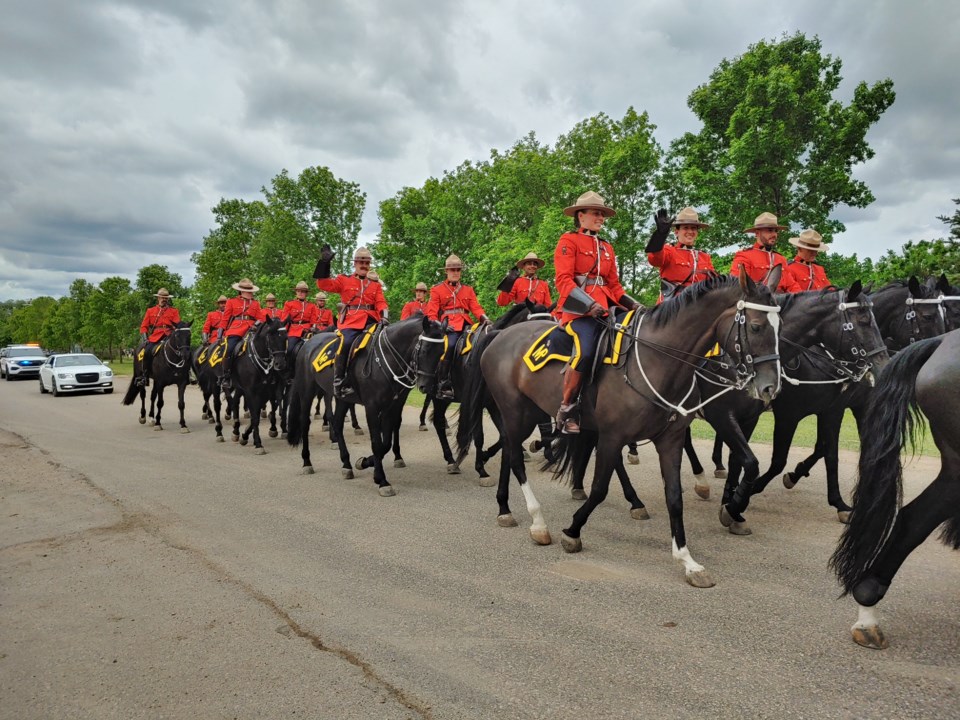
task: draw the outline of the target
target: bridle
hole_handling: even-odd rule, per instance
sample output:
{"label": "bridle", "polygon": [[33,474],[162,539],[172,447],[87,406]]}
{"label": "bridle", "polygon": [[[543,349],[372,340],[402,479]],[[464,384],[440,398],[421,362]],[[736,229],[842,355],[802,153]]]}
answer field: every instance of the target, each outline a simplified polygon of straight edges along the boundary
{"label": "bridle", "polygon": [[909,325],[911,334],[909,340],[909,344],[913,344],[924,337],[917,319],[916,311],[912,306],[923,304],[933,304],[937,305],[941,319],[945,318],[945,312],[942,306],[943,295],[933,298],[915,298],[910,295],[905,299],[906,311],[903,322]]}
{"label": "bridle", "polygon": [[[170,356],[170,342],[168,341],[163,343],[163,351],[165,359],[170,366],[178,369],[184,367],[186,361],[189,356],[189,352],[184,352],[185,347],[189,351],[189,339],[184,344],[181,337],[177,339],[181,340],[173,351],[176,356],[176,360]],[[189,335],[191,331],[189,327],[183,327],[174,329],[172,335],[176,337],[178,333],[185,333]]]}
{"label": "bridle", "polygon": [[[387,336],[386,329],[382,328],[376,335],[376,347],[380,354],[373,357],[378,366],[382,364],[393,381],[407,389],[412,389],[416,384],[417,369],[415,365],[420,346],[421,334],[414,347],[414,363],[409,362],[396,348]],[[395,370],[391,360],[401,367],[402,373]]]}
{"label": "bridle", "polygon": [[[279,367],[285,358],[286,352],[286,342],[281,342],[278,349],[269,350],[269,343],[267,343],[268,350],[270,357],[266,358],[258,351],[256,341],[263,331],[269,333],[269,327],[265,330],[262,330],[254,335],[248,344],[250,349],[250,358],[258,368],[262,371],[264,375],[269,375],[271,371],[276,370],[279,372]],[[276,328],[276,335],[281,338],[287,331],[285,327],[281,326]]]}

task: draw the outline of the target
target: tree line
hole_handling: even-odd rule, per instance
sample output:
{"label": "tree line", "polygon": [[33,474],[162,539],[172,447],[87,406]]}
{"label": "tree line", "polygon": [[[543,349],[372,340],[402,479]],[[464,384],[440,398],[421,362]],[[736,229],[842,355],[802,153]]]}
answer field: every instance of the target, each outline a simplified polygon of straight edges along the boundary
{"label": "tree line", "polygon": [[[649,114],[630,107],[619,120],[602,113],[581,121],[550,145],[530,133],[505,150],[492,150],[488,161],[467,161],[418,187],[406,187],[379,204],[380,233],[371,250],[395,316],[417,282],[438,283],[447,254],[458,254],[467,265],[464,281],[473,284],[484,307],[495,316],[496,285],[514,263],[532,250],[547,262],[540,277],[552,278],[552,254],[558,237],[572,226],[562,210],[585,190],[597,190],[618,213],[604,228],[616,248],[625,290],[647,303],[656,302],[657,270],[649,266],[643,251],[656,208],[694,206],[711,227],[700,235],[697,246],[712,253],[717,270],[727,271],[734,251],[753,242],[743,231],[761,211],[771,211],[795,233],[814,226],[829,244],[845,227],[832,216],[838,205],[863,208],[875,200],[868,186],[853,177],[853,168],[874,156],[865,135],[895,100],[892,80],[857,84],[848,103],[834,99],[841,82],[841,60],[823,53],[819,39],[799,33],[751,45],[742,56],[723,60],[704,84],[691,91],[687,104],[703,126],[661,147]],[[168,287],[185,319],[197,319],[196,334],[215,298],[244,276],[284,302],[298,280],[309,280],[322,244],[335,249],[334,271],[350,272],[367,198],[357,183],[336,177],[328,167],[308,167],[295,177],[283,170],[262,188],[261,200],[223,199],[213,208],[214,225],[191,258],[196,271],[193,285],[185,288],[180,277],[159,264],[141,268],[134,284],[120,277],[107,278],[96,286],[77,278],[64,298],[0,303],[0,343],[34,341],[56,350],[78,345],[108,353],[135,344],[142,315],[159,286]],[[911,240],[876,260],[843,253],[836,246],[819,258],[836,285],[945,273],[954,284],[960,282],[960,209],[939,218],[948,228],[944,238]],[[779,250],[791,258],[790,233],[783,232]]]}

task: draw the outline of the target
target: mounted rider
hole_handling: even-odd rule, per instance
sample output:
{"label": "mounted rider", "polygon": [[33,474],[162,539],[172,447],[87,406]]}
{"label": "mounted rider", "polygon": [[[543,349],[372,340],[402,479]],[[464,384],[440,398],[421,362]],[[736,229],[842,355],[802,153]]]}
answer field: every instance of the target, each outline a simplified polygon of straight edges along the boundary
{"label": "mounted rider", "polygon": [[415,299],[408,302],[403,306],[400,319],[404,320],[418,313],[424,314],[427,302],[428,286],[423,282],[418,282],[414,289],[414,293]]}
{"label": "mounted rider", "polygon": [[179,311],[171,305],[172,295],[164,288],[160,288],[156,294],[157,304],[147,309],[140,328],[141,338],[143,345],[143,361],[141,365],[141,374],[137,379],[137,384],[141,386],[147,386],[152,368],[152,360],[154,352],[158,343],[170,335],[180,320]]}
{"label": "mounted rider", "polygon": [[244,336],[263,316],[263,311],[257,300],[252,297],[259,289],[248,278],[244,278],[231,286],[239,295],[228,300],[220,327],[221,335],[225,335],[227,339],[227,348],[223,362],[223,374],[221,382],[222,389],[228,390],[232,387],[231,376],[232,367],[236,347]]}
{"label": "mounted rider", "polygon": [[320,291],[315,294],[315,304],[318,310],[318,318],[316,322],[316,329],[321,330],[329,328],[335,328],[335,321],[333,313],[330,309],[326,307],[327,293]]}
{"label": "mounted rider", "polygon": [[564,214],[574,218],[575,231],[564,233],[560,238],[554,254],[557,289],[560,297],[559,304],[562,309],[561,322],[575,339],[576,353],[565,371],[562,402],[556,419],[557,425],[565,435],[580,433],[579,414],[580,392],[585,375],[591,371],[603,325],[596,319],[608,315],[608,308],[615,304],[630,310],[639,307],[639,303],[624,292],[619,280],[615,254],[611,243],[598,235],[606,219],[616,214],[596,192],[590,191],[580,196],[574,205],[564,209]]}
{"label": "mounted rider", "polygon": [[684,288],[708,278],[716,274],[710,254],[694,248],[699,231],[710,226],[700,221],[697,212],[691,207],[684,207],[672,221],[672,226],[677,241],[675,245],[664,245],[671,227],[671,221],[665,209],[660,209],[654,217],[656,228],[652,234],[645,249],[649,263],[660,269],[661,291],[659,302],[674,296]]}
{"label": "mounted rider", "polygon": [[307,300],[307,296],[310,289],[305,281],[301,281],[293,288],[297,299],[288,301],[284,304],[282,317],[288,328],[287,350],[290,366],[292,367],[299,349],[303,342],[303,334],[319,324],[319,311],[316,305]]}
{"label": "mounted rider", "polygon": [[800,292],[814,290],[820,290],[832,286],[823,267],[815,261],[819,252],[828,252],[829,247],[822,242],[822,236],[813,229],[806,229],[801,232],[798,237],[790,238],[789,242],[797,248],[796,258],[787,265],[785,274],[788,279],[789,292]]}
{"label": "mounted rider", "polygon": [[341,274],[331,279],[331,263],[335,255],[329,245],[323,245],[314,274],[318,288],[323,291],[337,293],[341,296],[344,306],[338,319],[338,332],[342,338],[336,358],[335,366],[334,393],[338,398],[351,400],[355,398],[356,392],[347,379],[347,371],[354,341],[373,323],[386,324],[387,305],[380,282],[371,281],[368,276],[373,255],[364,247],[358,248],[353,258],[354,273],[350,275]]}
{"label": "mounted rider", "polygon": [[748,276],[755,282],[766,282],[773,268],[778,265],[783,269],[778,290],[786,293],[789,289],[786,270],[787,262],[783,255],[775,250],[779,232],[788,228],[778,223],[778,217],[768,212],[763,212],[755,220],[754,225],[743,231],[747,233],[754,233],[757,239],[754,245],[750,248],[738,251],[734,257],[730,273],[733,276],[739,276],[741,264]]}
{"label": "mounted rider", "polygon": [[277,297],[272,293],[268,293],[264,299],[264,307],[262,307],[259,320],[274,319],[281,319],[283,315],[282,309],[276,307]]}
{"label": "mounted rider", "polygon": [[473,321],[488,325],[490,321],[478,300],[473,287],[461,283],[463,264],[458,255],[452,254],[446,259],[444,269],[447,280],[434,286],[430,292],[430,299],[423,313],[428,319],[439,322],[447,320],[447,345],[438,368],[438,386],[436,392],[436,398],[452,400],[454,396],[451,375],[454,353],[468,325],[468,316],[472,316]]}
{"label": "mounted rider", "polygon": [[[528,299],[533,303],[547,307],[551,305],[552,301],[549,285],[536,277],[538,271],[544,267],[545,262],[534,253],[530,252],[512,267],[498,286],[500,292],[496,301],[499,306],[506,306],[512,304],[523,304]],[[522,270],[523,276],[519,276]]]}
{"label": "mounted rider", "polygon": [[218,309],[207,313],[206,319],[202,329],[202,340],[205,345],[212,342],[216,335],[217,328],[218,328],[222,319],[227,300],[226,296],[222,295],[217,299]]}

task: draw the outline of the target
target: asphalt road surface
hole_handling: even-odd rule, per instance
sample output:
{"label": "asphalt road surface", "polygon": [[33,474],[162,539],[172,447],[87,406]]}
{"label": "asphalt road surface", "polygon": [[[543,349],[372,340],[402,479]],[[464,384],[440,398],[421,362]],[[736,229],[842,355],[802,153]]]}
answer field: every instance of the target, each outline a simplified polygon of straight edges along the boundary
{"label": "asphalt road surface", "polygon": [[[265,436],[266,456],[230,442],[215,444],[212,427],[201,421],[197,391],[188,390],[189,435],[177,433],[175,404],[167,403],[163,433],[137,424],[135,409],[121,407],[118,395],[40,396],[35,380],[0,384],[0,718],[28,718],[943,718],[960,716],[960,568],[956,554],[930,539],[908,560],[879,611],[891,648],[870,651],[851,643],[848,630],[857,615],[852,600],[841,598],[826,563],[842,527],[826,503],[822,471],[788,491],[776,482],[750,506],[751,537],[733,537],[717,522],[719,481],[710,502],[685,492],[685,519],[691,551],[718,582],[711,590],[690,588],[670,555],[669,527],[653,450],[641,447],[641,465],[627,467],[653,519],[636,521],[615,489],[583,532],[584,551],[576,556],[531,543],[528,516],[515,483],[512,506],[520,528],[498,528],[494,488],[480,488],[471,467],[448,476],[433,433],[418,433],[414,408],[409,408],[401,435],[407,469],[387,468],[398,496],[379,498],[369,470],[343,481],[335,452],[326,440],[314,446],[315,476],[301,476],[299,451]],[[577,506],[568,491],[527,465],[555,540]],[[908,498],[935,475],[939,461],[921,457],[908,469]],[[843,456],[841,485],[848,498],[855,472],[855,455]],[[354,458],[366,448],[366,437],[348,435]]]}

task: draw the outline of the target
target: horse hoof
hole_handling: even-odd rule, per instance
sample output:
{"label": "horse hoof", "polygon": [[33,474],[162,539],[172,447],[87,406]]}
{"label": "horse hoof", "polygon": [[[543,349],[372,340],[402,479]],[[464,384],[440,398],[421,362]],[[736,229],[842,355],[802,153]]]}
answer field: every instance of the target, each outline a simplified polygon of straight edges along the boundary
{"label": "horse hoof", "polygon": [[565,532],[561,532],[561,546],[566,553],[576,553],[582,551],[582,540],[579,538],[570,538]]}
{"label": "horse hoof", "polygon": [[323,431],[327,431],[329,430],[329,426],[328,423],[324,422],[321,427],[322,432]]}
{"label": "horse hoof", "polygon": [[709,500],[710,496],[710,486],[707,484],[703,484],[697,483],[694,488],[695,494],[699,497],[705,500]]}
{"label": "horse hoof", "polygon": [[246,419],[250,418],[250,412],[248,411],[244,411],[243,416],[244,419]]}
{"label": "horse hoof", "polygon": [[180,433],[183,434],[189,434],[190,432],[189,428],[185,427],[181,427],[183,428],[180,428]]}
{"label": "horse hoof", "polygon": [[311,466],[304,466],[301,470],[301,475],[311,475],[315,473],[314,468]]}
{"label": "horse hoof", "polygon": [[366,458],[362,457],[355,462],[354,467],[358,470],[364,470],[366,467],[364,463],[365,463],[365,459]]}
{"label": "horse hoof", "polygon": [[151,419],[149,423],[150,426],[152,426],[156,425],[156,421],[153,419]]}
{"label": "horse hoof", "polygon": [[393,466],[396,468],[405,468],[406,464],[405,462],[402,458],[398,458],[394,460]]}
{"label": "horse hoof", "polygon": [[208,413],[204,412],[202,412],[201,417],[202,420],[208,419],[209,416]]}
{"label": "horse hoof", "polygon": [[719,515],[719,519],[721,524],[725,527],[730,527],[734,521],[733,519],[727,510],[726,505],[722,504],[720,508]]}
{"label": "horse hoof", "polygon": [[732,521],[727,530],[732,534],[740,536],[748,536],[752,534],[752,531],[749,527],[746,522],[742,522]]}
{"label": "horse hoof", "polygon": [[420,432],[424,432],[428,431],[428,426],[424,424],[420,424],[419,426],[419,430]]}
{"label": "horse hoof", "polygon": [[280,436],[282,440],[283,439],[286,439],[288,435],[287,436],[287,432],[281,432]]}
{"label": "horse hoof", "polygon": [[267,451],[262,447],[258,448],[256,448],[255,453],[257,455],[263,455],[267,454]]}
{"label": "horse hoof", "polygon": [[722,468],[714,469],[714,477],[718,479],[727,479],[727,470]]}
{"label": "horse hoof", "polygon": [[510,512],[507,514],[497,516],[497,522],[500,527],[516,527],[518,524]]}
{"label": "horse hoof", "polygon": [[447,474],[460,474],[461,470],[458,464],[454,463],[449,463],[447,466]]}
{"label": "horse hoof", "polygon": [[845,524],[849,524],[851,511],[847,510],[841,510],[837,512],[838,520],[841,523]]}
{"label": "horse hoof", "polygon": [[627,458],[628,464],[637,465],[639,464],[639,454],[628,453]]}
{"label": "horse hoof", "polygon": [[143,425],[146,424],[146,420],[145,417],[139,417],[138,420],[139,424]]}
{"label": "horse hoof", "polygon": [[354,434],[358,436],[363,436],[365,433],[363,429],[364,428],[356,427],[358,428],[354,428]]}
{"label": "horse hoof", "polygon": [[396,495],[396,492],[392,486],[388,485],[386,486],[381,486],[378,488],[378,492],[381,497],[391,497]]}
{"label": "horse hoof", "polygon": [[260,415],[261,419],[265,419],[267,418],[267,414],[266,410],[262,410]]}
{"label": "horse hoof", "polygon": [[587,495],[584,490],[580,489],[571,489],[571,495],[572,499],[579,501],[583,501],[587,499]]}
{"label": "horse hoof", "polygon": [[484,477],[480,477],[477,484],[481,487],[493,487],[497,485],[497,480],[489,476]]}
{"label": "horse hoof", "polygon": [[275,430],[270,429],[268,432],[269,437],[274,438],[278,437],[278,432]]}
{"label": "horse hoof", "polygon": [[882,631],[879,626],[875,625],[864,627],[853,627],[851,630],[852,639],[859,645],[866,648],[882,650],[888,648],[889,644]]}
{"label": "horse hoof", "polygon": [[532,456],[525,450],[523,452],[523,461],[525,462],[529,462],[532,460]]}
{"label": "horse hoof", "polygon": [[649,513],[645,507],[635,508],[631,509],[630,514],[633,519],[638,520],[646,520],[650,519]]}
{"label": "horse hoof", "polygon": [[534,542],[540,546],[544,546],[552,544],[552,538],[549,532],[546,528],[536,529],[530,528],[530,535]]}
{"label": "horse hoof", "polygon": [[797,479],[795,477],[793,473],[785,473],[782,477],[783,484],[786,489],[790,489],[794,488],[797,483]]}
{"label": "horse hoof", "polygon": [[688,572],[685,575],[686,582],[692,586],[698,588],[708,588],[713,587],[715,583],[708,573],[704,570]]}
{"label": "horse hoof", "polygon": [[232,435],[232,441],[235,442],[239,442],[240,439],[238,435]]}
{"label": "horse hoof", "polygon": [[352,469],[341,469],[342,479],[354,479],[354,474]]}
{"label": "horse hoof", "polygon": [[528,449],[530,453],[536,453],[541,449],[541,445],[539,440],[532,440],[529,445]]}
{"label": "horse hoof", "polygon": [[163,427],[159,424],[154,426],[154,431],[163,431]]}
{"label": "horse hoof", "polygon": [[445,430],[445,435],[447,436],[451,436],[452,434],[452,432],[450,428],[448,426]]}
{"label": "horse hoof", "polygon": [[209,416],[208,419],[208,424],[215,424],[215,419],[211,416]]}
{"label": "horse hoof", "polygon": [[216,442],[225,442],[225,440],[223,436],[222,435],[218,435],[216,438]]}

